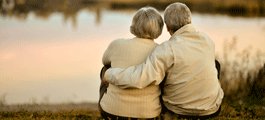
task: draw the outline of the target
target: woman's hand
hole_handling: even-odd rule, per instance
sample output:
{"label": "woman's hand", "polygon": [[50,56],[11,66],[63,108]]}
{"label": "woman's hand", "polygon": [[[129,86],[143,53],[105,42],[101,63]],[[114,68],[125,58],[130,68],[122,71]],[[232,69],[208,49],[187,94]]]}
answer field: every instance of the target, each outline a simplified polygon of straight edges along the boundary
{"label": "woman's hand", "polygon": [[102,67],[104,68],[101,69],[100,75],[101,81],[103,84],[107,84],[109,83],[105,80],[104,79],[105,72],[111,67],[110,65],[106,65]]}

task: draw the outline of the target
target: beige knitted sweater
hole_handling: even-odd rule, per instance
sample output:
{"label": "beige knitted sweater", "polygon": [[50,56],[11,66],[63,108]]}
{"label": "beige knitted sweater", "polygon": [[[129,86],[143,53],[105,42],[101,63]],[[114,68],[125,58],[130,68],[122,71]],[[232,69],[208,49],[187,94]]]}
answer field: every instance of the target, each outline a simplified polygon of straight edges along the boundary
{"label": "beige knitted sweater", "polygon": [[[134,89],[130,88],[126,89],[122,89],[114,85],[110,84],[107,90],[102,99],[100,104],[103,110],[111,114],[128,117],[143,118],[151,118],[156,117],[160,114],[161,110],[161,106],[159,100],[160,90],[159,86],[155,85],[151,85],[143,89]],[[105,52],[103,56],[103,64],[106,65],[112,64],[110,65],[113,67],[125,68],[130,66],[139,64],[145,61],[147,57],[157,45],[153,40],[148,39],[136,38],[127,40],[121,39],[113,41],[109,46]]]}

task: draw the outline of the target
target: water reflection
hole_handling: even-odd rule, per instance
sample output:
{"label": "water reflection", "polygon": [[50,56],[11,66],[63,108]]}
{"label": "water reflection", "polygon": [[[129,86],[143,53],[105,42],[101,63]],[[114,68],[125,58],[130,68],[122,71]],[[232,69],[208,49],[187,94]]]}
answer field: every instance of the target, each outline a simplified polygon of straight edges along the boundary
{"label": "water reflection", "polygon": [[[89,2],[80,0],[66,0],[63,2],[60,0],[54,0],[43,3],[35,0],[15,0],[15,6],[4,10],[3,7],[0,19],[0,96],[6,94],[6,99],[8,103],[38,102],[47,102],[47,98],[50,103],[59,102],[68,102],[97,101],[98,97],[99,76],[98,75],[102,64],[101,59],[104,51],[112,40],[119,38],[130,38],[133,36],[128,32],[133,14],[138,6],[128,7],[131,9],[124,9],[128,3],[102,2],[93,1]],[[264,46],[265,42],[264,33],[265,17],[232,17],[224,15],[204,14],[193,13],[193,24],[200,30],[207,33],[215,41],[217,53],[222,52],[222,44],[226,41],[232,40],[235,36],[238,41],[239,49],[244,49],[251,45],[253,49],[260,49],[260,51],[265,52]],[[164,29],[162,35],[155,41],[160,43],[166,40],[170,37],[165,28]],[[31,7],[24,7],[25,4]],[[1,1],[1,6],[3,5],[3,1]]]}

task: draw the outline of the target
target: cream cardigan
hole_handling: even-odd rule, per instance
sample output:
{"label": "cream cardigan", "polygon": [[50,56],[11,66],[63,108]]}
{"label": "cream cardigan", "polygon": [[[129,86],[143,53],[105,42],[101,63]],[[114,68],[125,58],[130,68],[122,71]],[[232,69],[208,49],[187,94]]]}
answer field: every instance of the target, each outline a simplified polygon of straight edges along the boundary
{"label": "cream cardigan", "polygon": [[[160,89],[158,85],[151,85],[143,89],[122,89],[114,85],[110,84],[107,90],[102,99],[100,104],[103,110],[111,114],[127,117],[144,118],[151,118],[159,116],[161,111],[161,107],[159,97],[160,93]],[[157,45],[153,40],[148,39],[136,38],[131,39],[127,40],[122,39],[113,41],[109,46],[105,52],[103,56],[103,65],[107,65],[111,64],[112,67],[116,67],[125,68],[130,66],[139,64],[145,61],[147,57]]]}

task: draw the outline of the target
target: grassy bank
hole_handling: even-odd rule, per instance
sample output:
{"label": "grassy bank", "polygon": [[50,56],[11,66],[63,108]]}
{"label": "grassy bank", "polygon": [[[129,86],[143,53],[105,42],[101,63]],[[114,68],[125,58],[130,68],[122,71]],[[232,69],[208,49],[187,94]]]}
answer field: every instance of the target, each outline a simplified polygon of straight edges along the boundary
{"label": "grassy bank", "polygon": [[[82,103],[84,104],[74,104],[52,105],[17,105],[1,107],[0,114],[0,119],[3,120],[7,120],[36,119],[47,120],[52,119],[64,119],[85,120],[95,120],[102,119],[97,109],[96,104],[96,103],[92,104],[86,103],[87,104]],[[235,103],[231,103],[231,101],[227,101],[225,100],[222,105],[222,110],[219,116],[213,119],[215,120],[232,119],[240,120],[245,119],[245,120],[254,119],[265,119],[265,108],[264,106],[254,105]],[[63,107],[65,109],[60,109]],[[82,106],[80,109],[80,105]]]}
{"label": "grassy bank", "polygon": [[91,119],[96,119],[100,118],[96,103],[86,103],[74,104],[70,103],[68,104],[32,104],[12,105],[4,105],[0,106],[0,119],[3,120],[7,119],[6,120],[10,119],[14,120],[35,119],[49,120],[50,119],[84,119],[82,120]]}

